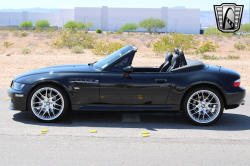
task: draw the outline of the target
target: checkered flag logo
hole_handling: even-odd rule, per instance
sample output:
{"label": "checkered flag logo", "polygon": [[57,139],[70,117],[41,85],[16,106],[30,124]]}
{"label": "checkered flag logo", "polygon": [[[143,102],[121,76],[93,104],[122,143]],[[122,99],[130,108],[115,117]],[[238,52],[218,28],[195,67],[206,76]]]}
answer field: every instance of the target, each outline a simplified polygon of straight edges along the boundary
{"label": "checkered flag logo", "polygon": [[217,27],[219,31],[227,33],[232,33],[238,31],[240,27],[241,23],[242,16],[244,5],[237,5],[233,3],[224,3],[220,5],[214,5],[215,19],[216,17]]}

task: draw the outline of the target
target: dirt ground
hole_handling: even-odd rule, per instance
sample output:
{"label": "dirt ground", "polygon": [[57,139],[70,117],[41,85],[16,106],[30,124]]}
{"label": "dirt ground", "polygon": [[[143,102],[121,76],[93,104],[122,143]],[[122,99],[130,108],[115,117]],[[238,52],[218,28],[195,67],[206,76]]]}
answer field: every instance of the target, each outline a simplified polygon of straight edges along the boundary
{"label": "dirt ground", "polygon": [[[100,60],[105,56],[95,55],[89,49],[85,49],[84,53],[78,54],[71,53],[71,50],[67,48],[59,49],[52,48],[49,44],[51,39],[47,38],[45,33],[36,34],[32,32],[28,32],[28,37],[16,37],[10,31],[6,37],[6,32],[0,31],[0,66],[2,71],[0,74],[0,88],[8,88],[13,78],[18,75],[27,71],[43,67],[67,64],[77,64],[88,63]],[[241,86],[247,89],[248,93],[250,90],[250,78],[249,74],[250,68],[250,57],[248,49],[241,51],[234,48],[233,45],[239,41],[240,41],[246,44],[250,44],[250,38],[248,37],[240,38],[236,36],[230,37],[205,37],[201,35],[195,35],[195,39],[203,41],[204,40],[217,41],[220,47],[214,52],[205,53],[208,55],[215,55],[219,57],[224,57],[231,55],[240,56],[240,59],[234,60],[228,60],[224,59],[218,60],[208,60],[202,59],[202,57],[193,53],[192,50],[188,52],[184,52],[187,59],[198,59],[207,64],[226,67],[237,71],[241,76]],[[132,44],[138,46],[138,52],[137,52],[133,62],[133,66],[160,66],[164,61],[164,55],[158,55],[152,51],[154,46],[146,47],[148,43],[157,41],[162,35],[150,35],[148,34],[144,35],[138,34],[134,35],[122,34],[115,34],[109,35],[103,34],[99,35],[95,34],[99,40],[102,39],[108,39],[111,41],[117,41]],[[21,48],[27,48],[31,50],[31,54],[21,54]],[[6,41],[10,42],[15,44],[7,48],[2,45]],[[10,54],[10,57],[5,55]]]}

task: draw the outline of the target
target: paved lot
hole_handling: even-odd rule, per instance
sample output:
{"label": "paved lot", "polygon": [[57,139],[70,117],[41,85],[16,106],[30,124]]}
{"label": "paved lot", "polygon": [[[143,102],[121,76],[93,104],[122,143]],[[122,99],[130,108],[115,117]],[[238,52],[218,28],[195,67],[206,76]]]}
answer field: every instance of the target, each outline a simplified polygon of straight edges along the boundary
{"label": "paved lot", "polygon": [[[55,123],[41,123],[32,118],[28,112],[12,111],[8,109],[8,105],[9,101],[2,100],[7,97],[6,89],[0,89],[0,165],[109,165],[130,165],[210,165],[250,165],[250,94],[247,94],[246,101],[246,105],[233,110],[225,110],[224,114],[220,120],[215,124],[211,126],[203,127],[196,126],[190,123],[185,117],[180,114],[175,115],[157,114],[146,114],[124,115],[120,113],[106,114],[100,114],[76,112],[70,113],[67,118]],[[149,137],[141,137],[141,131],[149,131]],[[49,129],[49,133],[42,135],[37,134],[43,129]],[[97,133],[90,133],[90,130],[97,130]]]}

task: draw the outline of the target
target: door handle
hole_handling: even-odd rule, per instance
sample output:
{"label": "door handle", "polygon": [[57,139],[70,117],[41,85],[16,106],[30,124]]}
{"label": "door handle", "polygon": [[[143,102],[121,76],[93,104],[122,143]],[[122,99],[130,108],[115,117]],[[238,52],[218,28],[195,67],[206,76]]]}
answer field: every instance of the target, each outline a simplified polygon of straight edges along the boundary
{"label": "door handle", "polygon": [[155,82],[162,83],[167,82],[167,79],[155,79]]}

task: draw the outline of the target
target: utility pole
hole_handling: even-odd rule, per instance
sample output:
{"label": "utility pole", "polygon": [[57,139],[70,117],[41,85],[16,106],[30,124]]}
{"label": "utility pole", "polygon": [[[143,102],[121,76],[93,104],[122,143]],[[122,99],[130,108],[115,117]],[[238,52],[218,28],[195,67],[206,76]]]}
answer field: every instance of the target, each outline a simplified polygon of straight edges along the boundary
{"label": "utility pole", "polygon": [[175,34],[176,32],[177,20],[176,18],[175,21]]}
{"label": "utility pole", "polygon": [[10,16],[9,18],[9,29],[10,27]]}
{"label": "utility pole", "polygon": [[85,16],[84,18],[84,24],[85,22]]}
{"label": "utility pole", "polygon": [[64,26],[64,17],[63,20],[63,24],[62,29]]}

